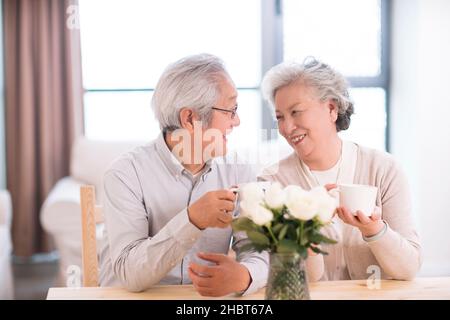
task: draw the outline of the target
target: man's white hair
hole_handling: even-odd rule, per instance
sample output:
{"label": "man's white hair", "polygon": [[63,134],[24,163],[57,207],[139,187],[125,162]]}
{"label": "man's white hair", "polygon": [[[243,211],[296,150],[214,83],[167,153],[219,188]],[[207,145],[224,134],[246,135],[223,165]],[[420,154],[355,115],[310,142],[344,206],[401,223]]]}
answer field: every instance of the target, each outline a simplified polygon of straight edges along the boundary
{"label": "man's white hair", "polygon": [[204,125],[209,125],[212,115],[212,108],[220,96],[219,85],[223,79],[231,80],[225,68],[223,61],[214,55],[208,54],[199,54],[183,58],[168,66],[161,76],[156,86],[152,99],[152,106],[155,116],[159,122],[160,128],[164,132],[169,131],[173,131],[181,127],[179,114],[181,109],[187,107],[193,109],[199,116]]}

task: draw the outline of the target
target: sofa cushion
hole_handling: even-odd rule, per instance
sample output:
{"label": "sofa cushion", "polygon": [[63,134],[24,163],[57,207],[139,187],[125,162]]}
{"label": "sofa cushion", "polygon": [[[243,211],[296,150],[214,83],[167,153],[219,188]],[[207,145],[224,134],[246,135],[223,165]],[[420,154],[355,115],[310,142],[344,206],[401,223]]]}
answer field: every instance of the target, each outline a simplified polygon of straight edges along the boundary
{"label": "sofa cushion", "polygon": [[12,204],[10,195],[8,191],[4,190],[0,190],[0,225],[3,225],[10,229],[11,224],[12,214]]}
{"label": "sofa cushion", "polygon": [[5,190],[0,190],[0,300],[7,299],[13,299],[13,288],[11,264],[11,258],[12,246],[10,232],[12,213],[12,207],[11,198],[9,192]]}
{"label": "sofa cushion", "polygon": [[113,161],[122,154],[127,152],[138,146],[147,143],[144,141],[109,141],[91,140],[84,137],[78,137],[73,145],[71,153],[70,172],[71,177],[86,184],[91,184],[95,186],[97,191],[97,199],[101,202],[103,186],[102,182],[104,173]]}

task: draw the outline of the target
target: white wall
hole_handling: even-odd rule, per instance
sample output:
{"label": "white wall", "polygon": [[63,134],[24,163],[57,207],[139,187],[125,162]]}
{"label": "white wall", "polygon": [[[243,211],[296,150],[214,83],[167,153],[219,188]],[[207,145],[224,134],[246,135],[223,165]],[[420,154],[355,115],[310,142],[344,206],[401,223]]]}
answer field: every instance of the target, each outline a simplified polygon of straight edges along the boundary
{"label": "white wall", "polygon": [[450,1],[446,0],[393,0],[392,33],[391,90],[391,151],[401,162],[409,177],[413,196],[414,212],[421,238],[424,252],[424,262],[420,275],[425,276],[450,276]]}

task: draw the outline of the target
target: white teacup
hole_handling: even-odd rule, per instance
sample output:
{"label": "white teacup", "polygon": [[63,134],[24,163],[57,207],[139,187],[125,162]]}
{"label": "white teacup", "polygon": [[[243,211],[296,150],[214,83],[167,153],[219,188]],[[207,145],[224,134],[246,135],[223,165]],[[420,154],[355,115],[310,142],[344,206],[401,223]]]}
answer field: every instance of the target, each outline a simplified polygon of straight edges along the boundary
{"label": "white teacup", "polygon": [[[242,198],[242,193],[243,187],[248,183],[242,183],[238,185],[230,187],[229,190],[233,192],[241,198]],[[258,180],[257,185],[265,191],[270,187],[271,183],[272,182],[266,181],[259,181]],[[251,182],[254,183],[256,182]]]}
{"label": "white teacup", "polygon": [[[239,209],[239,205],[240,201],[243,197],[242,193],[243,187],[248,183],[242,183],[238,185],[230,187],[229,190],[235,193],[236,195],[236,199],[235,206],[236,204],[236,209]],[[266,181],[259,181],[257,182],[256,182],[260,188],[261,188],[265,191],[270,187],[271,183],[272,182]],[[233,213],[233,217],[236,218],[238,217],[239,210],[235,210]]]}
{"label": "white teacup", "polygon": [[357,211],[361,211],[367,216],[371,216],[375,209],[378,188],[373,186],[366,185],[352,184],[339,184],[338,186],[340,206],[347,208],[355,216]]}

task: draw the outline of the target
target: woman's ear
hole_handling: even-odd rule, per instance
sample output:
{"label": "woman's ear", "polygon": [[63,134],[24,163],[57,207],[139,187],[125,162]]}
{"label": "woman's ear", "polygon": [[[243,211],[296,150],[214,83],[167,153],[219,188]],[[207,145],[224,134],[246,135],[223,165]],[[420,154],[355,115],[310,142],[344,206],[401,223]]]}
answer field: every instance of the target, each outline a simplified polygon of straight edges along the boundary
{"label": "woman's ear", "polygon": [[331,117],[332,122],[336,122],[338,117],[338,109],[336,101],[335,101],[331,99],[328,102],[328,106],[330,114],[330,119]]}
{"label": "woman's ear", "polygon": [[190,131],[193,131],[194,129],[194,113],[191,109],[187,108],[182,108],[179,115],[180,119],[181,127]]}

